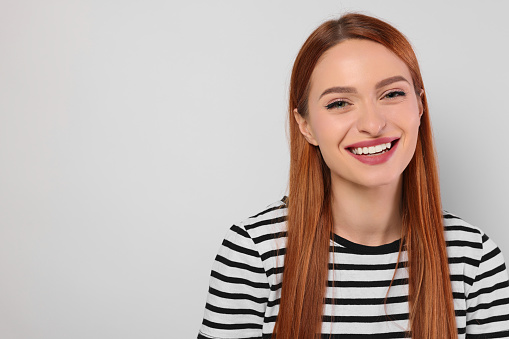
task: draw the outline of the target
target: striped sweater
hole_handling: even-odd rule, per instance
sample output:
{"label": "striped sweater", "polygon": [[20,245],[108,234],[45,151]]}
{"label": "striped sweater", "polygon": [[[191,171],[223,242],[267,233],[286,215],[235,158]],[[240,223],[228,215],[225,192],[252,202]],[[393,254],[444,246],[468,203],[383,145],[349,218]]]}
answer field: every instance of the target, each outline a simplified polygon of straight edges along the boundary
{"label": "striped sweater", "polygon": [[[216,257],[211,273],[209,290],[202,325],[197,338],[270,338],[279,309],[286,234],[286,206],[283,199],[269,206],[263,211],[229,229]],[[322,325],[322,338],[341,338],[362,338],[369,335],[378,338],[408,338],[408,274],[405,265],[407,259],[406,252],[402,252],[399,265],[396,270],[399,241],[379,246],[366,246],[351,242],[334,234],[330,241],[330,253],[329,274]],[[444,213],[445,235],[459,338],[509,338],[509,285],[508,276],[502,253],[492,240],[480,230],[451,214]],[[396,268],[393,284],[387,293]]]}

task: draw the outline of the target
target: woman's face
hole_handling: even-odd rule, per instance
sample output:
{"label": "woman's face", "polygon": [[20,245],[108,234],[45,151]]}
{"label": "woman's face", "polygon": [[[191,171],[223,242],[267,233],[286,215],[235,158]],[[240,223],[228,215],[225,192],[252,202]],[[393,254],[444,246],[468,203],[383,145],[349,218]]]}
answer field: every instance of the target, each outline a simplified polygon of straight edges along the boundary
{"label": "woman's face", "polygon": [[323,54],[312,73],[308,103],[308,117],[302,118],[298,113],[294,112],[301,131],[310,143],[318,146],[326,163],[330,169],[333,184],[343,182],[369,187],[396,184],[410,161],[415,151],[422,110],[421,99],[415,92],[412,79],[408,68],[402,60],[381,44],[366,40],[351,39],[340,43]]}

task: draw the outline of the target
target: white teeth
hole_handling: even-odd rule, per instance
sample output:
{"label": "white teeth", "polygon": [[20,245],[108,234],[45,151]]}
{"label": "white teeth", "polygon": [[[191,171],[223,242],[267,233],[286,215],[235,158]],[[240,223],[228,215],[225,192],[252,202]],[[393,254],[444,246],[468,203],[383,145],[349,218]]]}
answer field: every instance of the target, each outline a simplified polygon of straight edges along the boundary
{"label": "white teeth", "polygon": [[390,142],[378,145],[369,147],[363,147],[353,148],[351,149],[352,153],[359,155],[366,154],[373,154],[383,152],[384,150],[388,150],[392,147]]}

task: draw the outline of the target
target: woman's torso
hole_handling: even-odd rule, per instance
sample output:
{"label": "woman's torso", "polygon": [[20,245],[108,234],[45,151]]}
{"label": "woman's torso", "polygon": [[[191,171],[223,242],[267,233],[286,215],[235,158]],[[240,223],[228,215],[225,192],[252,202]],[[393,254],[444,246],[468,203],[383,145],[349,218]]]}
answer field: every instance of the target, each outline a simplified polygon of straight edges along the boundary
{"label": "woman's torso", "polygon": [[[262,212],[230,228],[217,256],[212,270],[208,300],[201,332],[204,337],[225,338],[243,338],[270,337],[278,314],[286,236],[286,207],[283,200],[269,206]],[[330,241],[329,275],[321,334],[330,334],[335,338],[375,335],[385,338],[401,338],[408,334],[408,274],[405,265],[407,258],[405,250],[401,253],[397,270],[399,241],[375,247],[356,244],[333,234]],[[444,213],[444,221],[450,272],[459,338],[465,338],[466,333],[486,334],[490,331],[509,331],[509,319],[495,319],[501,311],[509,315],[509,298],[509,285],[503,259],[498,248],[483,232],[451,214]]]}

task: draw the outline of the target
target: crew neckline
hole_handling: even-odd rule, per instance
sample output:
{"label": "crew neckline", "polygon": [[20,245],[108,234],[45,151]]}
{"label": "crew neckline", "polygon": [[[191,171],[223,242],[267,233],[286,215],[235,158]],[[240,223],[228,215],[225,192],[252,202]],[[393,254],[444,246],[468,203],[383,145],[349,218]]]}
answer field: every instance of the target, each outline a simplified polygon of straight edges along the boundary
{"label": "crew neckline", "polygon": [[332,239],[335,243],[343,246],[348,249],[352,250],[359,253],[378,254],[385,254],[389,253],[398,252],[399,250],[401,239],[398,239],[394,241],[389,243],[376,246],[370,246],[356,243],[346,239],[340,236],[335,233],[332,233]]}

